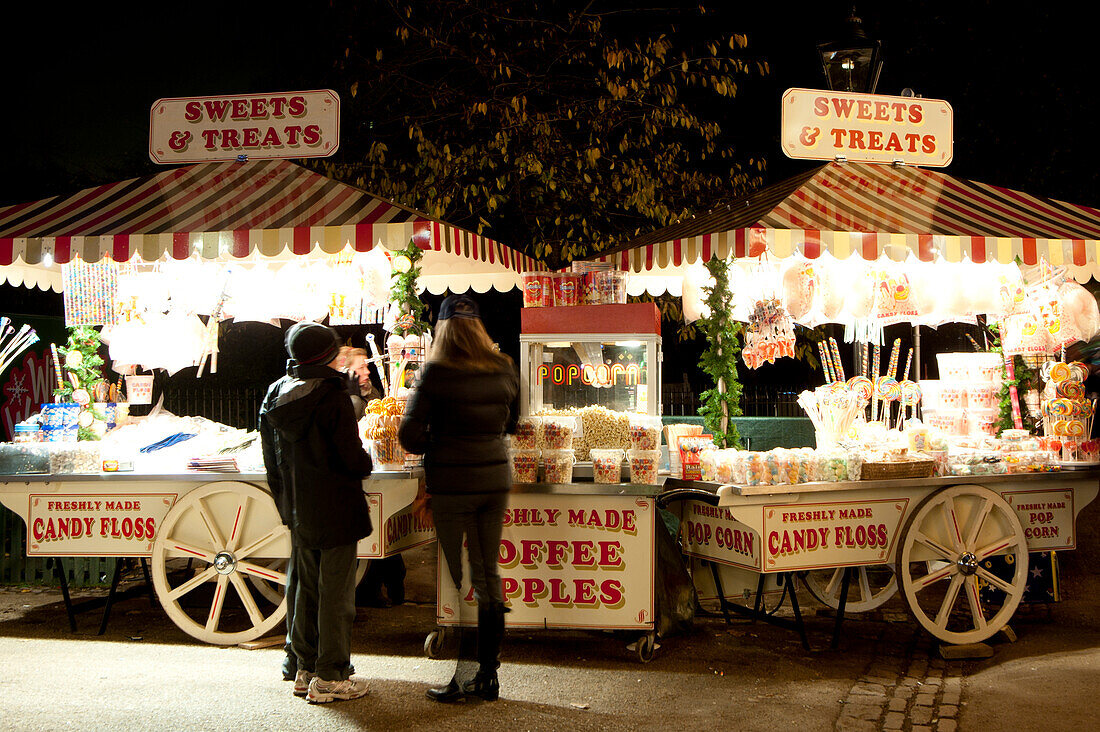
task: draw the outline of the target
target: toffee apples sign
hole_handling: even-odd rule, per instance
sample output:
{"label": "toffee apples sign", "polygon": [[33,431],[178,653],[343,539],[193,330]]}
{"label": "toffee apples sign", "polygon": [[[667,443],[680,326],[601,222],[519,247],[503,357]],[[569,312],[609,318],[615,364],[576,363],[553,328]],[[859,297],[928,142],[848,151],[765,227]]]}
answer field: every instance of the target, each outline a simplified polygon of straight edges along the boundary
{"label": "toffee apples sign", "polygon": [[893,163],[932,167],[946,167],[953,159],[953,110],[948,102],[932,99],[840,92],[793,88],[784,93],[781,106],[781,144],[784,154],[794,159],[843,160],[848,162]]}
{"label": "toffee apples sign", "polygon": [[235,160],[242,156],[252,159],[328,157],[335,153],[339,146],[340,130],[340,100],[335,90],[320,90],[266,94],[251,94],[157,99],[150,112],[149,156],[155,163],[172,164]]}

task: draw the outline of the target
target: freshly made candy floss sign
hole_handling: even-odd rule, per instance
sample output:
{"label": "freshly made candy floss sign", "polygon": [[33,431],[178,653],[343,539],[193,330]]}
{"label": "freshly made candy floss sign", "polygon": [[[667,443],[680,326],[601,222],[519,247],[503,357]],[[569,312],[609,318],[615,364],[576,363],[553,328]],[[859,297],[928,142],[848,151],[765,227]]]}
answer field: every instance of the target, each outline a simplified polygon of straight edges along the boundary
{"label": "freshly made candy floss sign", "polygon": [[[577,496],[513,494],[505,516],[499,563],[505,599],[511,612],[505,617],[509,626],[627,629],[653,628],[654,616],[655,506],[652,498],[635,496]],[[442,625],[469,624],[478,616],[467,564],[463,569],[463,585],[459,591],[453,587],[443,554],[439,552],[437,621]]]}

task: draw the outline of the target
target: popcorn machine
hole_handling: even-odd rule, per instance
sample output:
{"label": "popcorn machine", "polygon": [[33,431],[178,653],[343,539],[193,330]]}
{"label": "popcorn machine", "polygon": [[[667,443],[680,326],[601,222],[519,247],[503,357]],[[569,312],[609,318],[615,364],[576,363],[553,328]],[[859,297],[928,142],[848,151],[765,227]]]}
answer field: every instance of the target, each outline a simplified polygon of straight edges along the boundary
{"label": "popcorn machine", "polygon": [[618,412],[641,413],[656,416],[661,415],[661,342],[660,315],[655,303],[622,304],[524,308],[521,313],[520,357],[521,411],[525,416],[546,408],[567,409],[599,405]]}

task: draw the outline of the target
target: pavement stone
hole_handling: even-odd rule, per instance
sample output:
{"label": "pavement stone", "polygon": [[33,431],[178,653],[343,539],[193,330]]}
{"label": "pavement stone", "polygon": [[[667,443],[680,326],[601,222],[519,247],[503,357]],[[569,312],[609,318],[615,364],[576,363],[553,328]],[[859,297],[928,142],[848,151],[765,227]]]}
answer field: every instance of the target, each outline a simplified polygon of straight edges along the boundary
{"label": "pavement stone", "polygon": [[910,719],[914,725],[920,724],[921,725],[928,724],[931,720],[933,711],[931,707],[924,706],[922,707],[914,707],[910,712]]}
{"label": "pavement stone", "polygon": [[894,697],[896,698],[908,700],[914,693],[914,687],[900,686],[894,690]]}
{"label": "pavement stone", "polygon": [[881,697],[885,697],[886,693],[885,687],[880,684],[874,684],[862,682],[858,682],[853,687],[848,695],[860,695]]}
{"label": "pavement stone", "polygon": [[919,693],[914,700],[914,705],[920,707],[931,707],[934,703],[934,694],[928,693]]}
{"label": "pavement stone", "polygon": [[905,720],[905,715],[900,712],[891,712],[886,715],[883,725],[883,730],[902,730]]}
{"label": "pavement stone", "polygon": [[941,718],[956,718],[958,711],[958,707],[954,705],[949,705],[941,704],[938,711]]}
{"label": "pavement stone", "polygon": [[911,732],[932,732],[930,726],[924,725],[915,725],[911,728]]}
{"label": "pavement stone", "polygon": [[958,706],[960,701],[960,693],[957,691],[944,691],[941,697],[941,705],[947,705]]}
{"label": "pavement stone", "polygon": [[842,717],[846,716],[861,720],[873,721],[877,722],[882,713],[882,707],[869,704],[846,704]]}
{"label": "pavement stone", "polygon": [[904,712],[907,707],[907,699],[894,697],[888,701],[888,711],[893,712]]}
{"label": "pavement stone", "polygon": [[940,720],[937,726],[937,732],[956,732],[957,728],[957,724],[955,720],[951,719]]}
{"label": "pavement stone", "polygon": [[878,726],[876,722],[858,719],[842,716],[836,724],[835,728],[837,732],[878,732]]}

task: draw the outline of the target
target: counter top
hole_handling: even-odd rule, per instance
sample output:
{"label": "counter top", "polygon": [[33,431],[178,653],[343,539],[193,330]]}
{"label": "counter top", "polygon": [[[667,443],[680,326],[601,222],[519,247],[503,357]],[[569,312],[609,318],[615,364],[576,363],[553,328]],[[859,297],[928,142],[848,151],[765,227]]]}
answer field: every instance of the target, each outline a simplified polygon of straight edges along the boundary
{"label": "counter top", "polygon": [[539,483],[517,483],[513,485],[512,493],[519,494],[575,495],[580,496],[586,495],[595,496],[625,496],[654,497],[660,494],[664,489],[663,485],[655,484],[642,484],[620,483],[608,484],[589,482],[576,482],[565,484]]}
{"label": "counter top", "polygon": [[[143,482],[154,481],[173,482],[177,481],[198,482],[230,481],[253,482],[267,482],[267,473],[247,473],[190,471],[182,473],[160,474],[151,474],[131,472],[114,472],[86,474],[34,474],[0,475],[0,484],[17,484],[63,482]],[[403,471],[374,471],[368,480],[387,480],[415,478],[423,473],[420,469]]]}

